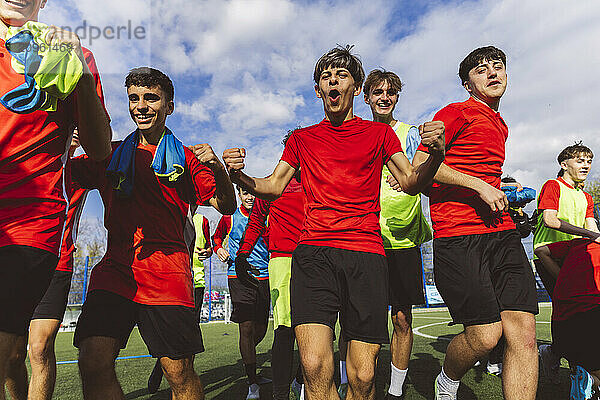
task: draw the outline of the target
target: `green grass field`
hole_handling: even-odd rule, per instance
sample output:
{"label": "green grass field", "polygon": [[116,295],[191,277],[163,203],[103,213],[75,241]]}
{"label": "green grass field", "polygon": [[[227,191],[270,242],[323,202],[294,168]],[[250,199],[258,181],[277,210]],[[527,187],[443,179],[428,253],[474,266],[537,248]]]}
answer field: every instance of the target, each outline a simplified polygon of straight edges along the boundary
{"label": "green grass field", "polygon": [[[237,347],[237,328],[235,324],[214,323],[202,325],[204,341],[207,350],[196,358],[195,367],[203,382],[208,399],[230,400],[245,399],[247,388],[243,375],[243,368]],[[448,326],[449,315],[445,309],[422,310],[417,309],[414,316],[415,337],[412,357],[410,363],[406,399],[433,399],[433,380],[440,370],[445,350],[450,338],[461,330],[459,326]],[[170,399],[170,392],[165,379],[158,393],[149,396],[146,389],[147,378],[154,364],[154,358],[117,360],[117,372],[127,399]],[[463,378],[459,392],[459,400],[478,399],[492,400],[502,399],[500,378],[488,375],[482,369],[473,369]],[[77,364],[58,364],[56,391],[54,398],[64,400],[82,398]],[[558,387],[542,379],[539,385],[537,398],[541,400],[568,399],[569,389],[568,369],[564,363],[561,372],[561,383]],[[385,346],[380,355],[377,377],[377,399],[383,398],[389,378],[390,361],[389,346]],[[58,361],[76,360],[77,352],[72,345],[72,333],[59,333],[56,348]],[[271,327],[266,337],[259,346],[257,364],[262,375],[270,377],[270,349],[273,336]],[[546,343],[550,338],[550,307],[542,305],[537,326],[538,343]],[[136,329],[132,334],[127,347],[119,356],[147,355],[147,350]],[[262,399],[271,399],[271,386],[267,385],[262,388]]]}

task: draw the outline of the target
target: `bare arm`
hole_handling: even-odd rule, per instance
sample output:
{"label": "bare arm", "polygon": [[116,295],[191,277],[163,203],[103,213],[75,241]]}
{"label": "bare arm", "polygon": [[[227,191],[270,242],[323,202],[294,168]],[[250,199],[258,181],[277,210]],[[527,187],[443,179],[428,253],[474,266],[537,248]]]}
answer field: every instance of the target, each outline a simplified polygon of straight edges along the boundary
{"label": "bare arm", "polygon": [[396,187],[392,186],[396,190],[400,189],[406,193],[412,195],[418,194],[430,184],[437,171],[444,159],[445,150],[444,125],[442,121],[431,121],[419,126],[419,132],[421,136],[421,143],[430,148],[430,154],[426,154],[422,161],[414,166],[409,161],[404,153],[397,153],[393,155],[386,165],[397,182]]}
{"label": "bare arm", "polygon": [[596,232],[600,232],[599,231],[595,218],[589,217],[587,218],[586,218],[584,227],[589,230]]}
{"label": "bare arm", "polygon": [[[569,234],[576,235],[588,238],[596,241],[600,240],[600,233],[584,228],[573,225],[557,217],[558,211],[556,210],[545,209],[543,212],[543,221],[545,226],[549,228],[553,229]],[[587,224],[587,218],[586,220],[586,226]],[[595,220],[593,224],[595,225]]]}
{"label": "bare arm", "polygon": [[275,168],[272,174],[264,178],[257,178],[246,175],[242,170],[245,166],[244,162],[246,154],[245,149],[241,148],[232,148],[224,151],[223,155],[223,159],[232,181],[256,196],[265,200],[272,201],[278,198],[283,192],[296,171],[295,169],[286,162],[280,161]]}
{"label": "bare arm", "polygon": [[216,187],[214,196],[209,200],[209,204],[222,214],[230,215],[235,212],[237,205],[235,192],[231,181],[223,165],[213,151],[210,145],[206,144],[201,144],[188,147],[195,155],[199,162],[211,169],[215,179]]}
{"label": "bare arm", "polygon": [[550,251],[547,246],[540,246],[534,250],[535,255],[539,258],[542,263],[547,270],[552,276],[555,280],[557,279],[560,271],[560,266],[552,256]]}
{"label": "bare arm", "polygon": [[106,159],[111,154],[111,143],[112,131],[110,125],[109,119],[100,100],[96,91],[96,82],[90,70],[84,57],[79,38],[76,34],[53,26],[49,31],[46,37],[46,42],[53,45],[55,44],[59,46],[63,44],[73,48],[81,60],[83,67],[83,74],[78,83],[74,91],[76,100],[77,112],[76,118],[77,122],[80,142],[87,155],[92,159],[98,161]]}
{"label": "bare arm", "polygon": [[[475,191],[484,202],[489,205],[492,211],[502,210],[508,207],[508,201],[505,194],[502,190],[497,189],[484,181],[480,179],[455,170],[445,164],[442,164],[435,175],[433,180],[439,183],[467,188]],[[428,155],[424,152],[418,150],[413,161],[413,165],[418,165],[424,161]]]}

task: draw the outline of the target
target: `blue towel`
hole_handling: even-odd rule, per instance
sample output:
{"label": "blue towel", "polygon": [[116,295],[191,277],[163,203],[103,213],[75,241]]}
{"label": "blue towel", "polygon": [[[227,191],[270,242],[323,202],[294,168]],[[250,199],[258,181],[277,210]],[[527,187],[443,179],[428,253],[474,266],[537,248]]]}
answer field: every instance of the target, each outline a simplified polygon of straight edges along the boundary
{"label": "blue towel", "polygon": [[122,197],[129,197],[133,191],[135,164],[135,151],[139,142],[138,130],[136,130],[127,136],[114,152],[106,171],[106,175],[115,191]]}
{"label": "blue towel", "polygon": [[33,34],[29,31],[22,31],[9,39],[6,43],[6,47],[10,54],[24,66],[24,83],[0,97],[0,103],[13,112],[21,114],[31,113],[37,110],[43,109],[49,99],[47,93],[36,87],[36,83],[34,76],[38,69],[42,59],[33,43],[34,39]]}
{"label": "blue towel", "polygon": [[501,188],[504,191],[511,206],[515,205],[521,207],[530,202],[536,199],[536,192],[533,188],[525,187],[524,186],[522,190],[518,191],[516,186],[505,186]]}
{"label": "blue towel", "polygon": [[185,171],[185,158],[184,147],[181,141],[177,139],[171,131],[167,127],[158,144],[153,161],[151,166],[154,170],[156,175],[160,177],[168,177],[169,181],[176,181]]}
{"label": "blue towel", "polygon": [[[106,172],[106,174],[112,185],[114,190],[122,197],[129,197],[133,191],[135,168],[135,151],[139,142],[139,134],[137,130],[126,137],[125,139],[114,152]],[[178,140],[168,128],[166,128],[157,146],[151,167],[159,178],[167,178],[171,181],[176,181],[185,171],[185,155],[183,143]]]}

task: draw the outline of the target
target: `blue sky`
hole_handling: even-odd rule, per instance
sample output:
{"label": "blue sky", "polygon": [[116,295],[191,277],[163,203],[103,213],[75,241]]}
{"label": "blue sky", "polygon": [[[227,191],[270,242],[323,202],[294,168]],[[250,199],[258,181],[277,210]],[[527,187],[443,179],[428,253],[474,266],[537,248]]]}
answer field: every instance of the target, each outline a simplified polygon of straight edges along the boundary
{"label": "blue sky", "polygon": [[[508,54],[509,87],[499,109],[511,129],[504,171],[536,190],[559,169],[554,159],[561,149],[577,140],[582,140],[594,150],[600,148],[596,112],[600,82],[595,71],[600,67],[600,54],[595,51],[600,35],[600,28],[595,17],[600,13],[600,1],[586,0],[566,3],[560,0],[404,1],[346,1],[232,0],[228,1],[148,0],[50,0],[40,16],[41,21],[74,28],[85,23],[101,28],[122,26],[144,27],[144,39],[97,39],[89,45],[89,36],[83,42],[95,53],[101,74],[115,138],[119,140],[135,128],[128,115],[123,79],[131,67],[152,64],[172,77],[176,91],[176,111],[167,124],[186,145],[209,141],[219,155],[226,147],[243,146],[248,149],[248,173],[264,176],[271,171],[281,153],[280,138],[287,129],[317,122],[322,118],[322,107],[312,90],[312,69],[317,58],[336,44],[354,44],[367,72],[379,66],[397,72],[405,84],[396,113],[397,119],[417,124],[431,118],[444,105],[467,98],[456,73],[460,61],[473,48],[494,43]],[[100,216],[103,208],[95,195],[91,197],[84,216]],[[360,97],[355,100],[355,113],[367,119],[371,115]]]}

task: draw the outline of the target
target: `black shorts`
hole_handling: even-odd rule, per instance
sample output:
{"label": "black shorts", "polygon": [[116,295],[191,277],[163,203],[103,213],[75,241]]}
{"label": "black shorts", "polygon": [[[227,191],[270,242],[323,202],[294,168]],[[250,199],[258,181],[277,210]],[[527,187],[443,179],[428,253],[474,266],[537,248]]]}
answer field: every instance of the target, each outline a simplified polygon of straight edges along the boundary
{"label": "black shorts", "polygon": [[419,247],[413,247],[404,249],[385,249],[388,268],[389,284],[389,303],[392,308],[392,314],[396,314],[401,308],[414,305],[425,304],[422,263],[421,252]]}
{"label": "black shorts", "polygon": [[600,330],[600,307],[578,314],[566,320],[560,321],[552,321],[552,329],[553,351],[570,361],[570,362],[581,366],[589,372],[600,370],[600,346],[598,346],[598,333]]}
{"label": "black shorts", "polygon": [[0,331],[7,333],[19,335],[25,335],[35,308],[46,292],[58,263],[58,257],[48,251],[28,246],[11,245],[0,247],[0,309]]}
{"label": "black shorts", "polygon": [[40,302],[38,304],[33,314],[32,319],[52,319],[62,321],[67,305],[69,292],[71,286],[72,272],[60,271],[55,271],[49,286]]}
{"label": "black shorts", "polygon": [[290,291],[291,299],[292,326],[313,323],[327,325],[334,331],[339,311],[341,329],[345,340],[356,340],[372,343],[381,344],[389,342],[388,329],[388,290],[388,271],[385,257],[379,254],[354,251],[322,246],[298,245],[292,256],[291,285]]}
{"label": "black shorts", "polygon": [[88,294],[77,323],[74,339],[74,346],[79,348],[82,341],[87,338],[97,336],[116,338],[121,348],[125,348],[130,334],[136,324],[149,352],[152,357],[167,357],[173,359],[182,359],[204,351],[202,337],[193,308],[177,305],[143,305],[132,301],[114,293],[102,290],[94,290]]}
{"label": "black shorts", "polygon": [[266,324],[268,320],[270,308],[270,292],[268,280],[259,280],[258,289],[245,285],[236,278],[229,278],[228,283],[233,309],[231,316],[231,321],[238,323],[249,321],[254,321],[261,324]]}
{"label": "black shorts", "polygon": [[500,312],[507,310],[528,312],[538,314],[537,295],[533,271],[516,230],[506,230],[478,235],[468,235],[434,239],[434,273],[436,285],[455,323],[459,323],[467,326],[493,323],[501,320]]}

